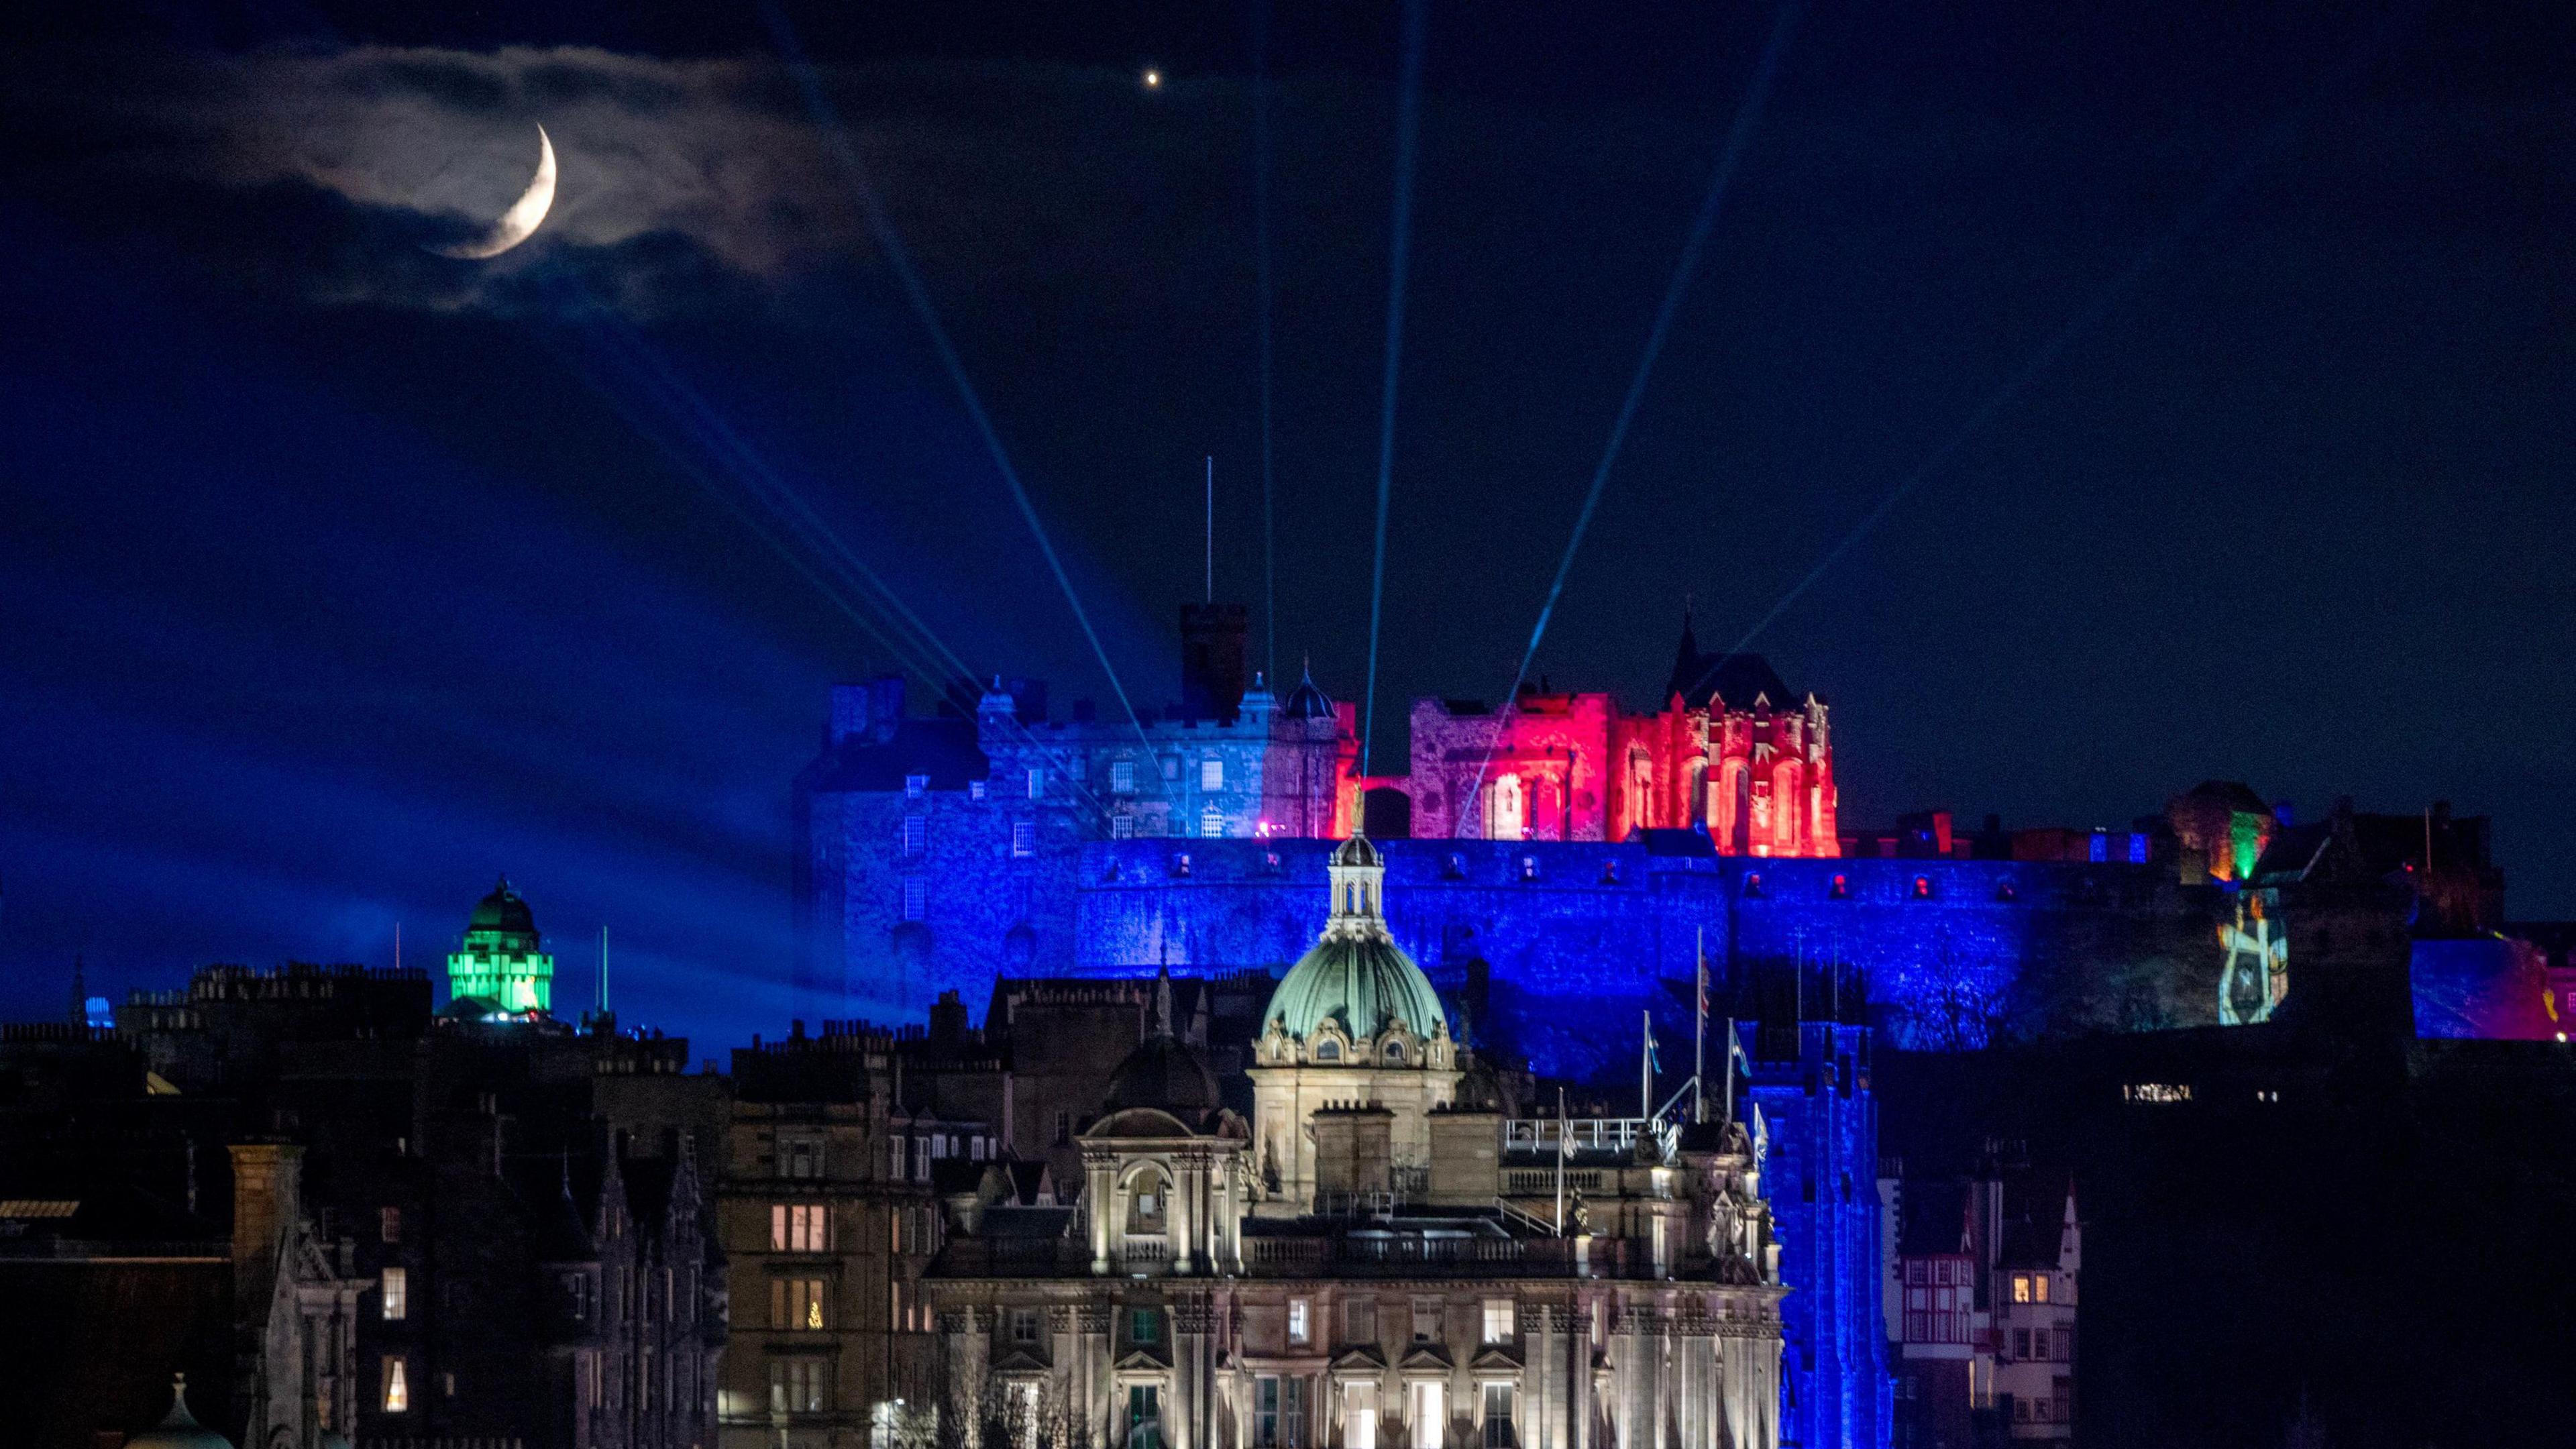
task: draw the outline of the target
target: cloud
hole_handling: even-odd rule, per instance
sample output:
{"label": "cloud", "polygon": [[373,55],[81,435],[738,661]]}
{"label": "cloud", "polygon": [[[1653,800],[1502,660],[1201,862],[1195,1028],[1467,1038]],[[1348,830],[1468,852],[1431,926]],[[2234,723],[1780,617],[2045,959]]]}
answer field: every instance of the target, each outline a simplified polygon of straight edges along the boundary
{"label": "cloud", "polygon": [[[460,50],[372,47],[218,54],[58,48],[0,54],[1,110],[31,146],[36,189],[60,208],[175,243],[255,285],[321,302],[515,310],[589,298],[624,308],[735,302],[742,284],[770,294],[818,269],[872,261],[852,189],[785,68],[770,58],[656,59],[587,48]],[[887,64],[826,71],[823,81],[918,248],[983,275],[1008,275],[1043,244],[1049,264],[1132,292],[1209,218],[1207,120],[1239,128],[1241,106],[1212,81],[1200,97],[1140,106],[1126,78],[1061,66]],[[535,240],[488,264],[426,256],[417,242],[498,215],[528,182],[542,122],[560,157],[559,198]],[[1139,246],[1131,228],[1081,225],[1100,206],[1166,226]],[[1105,179],[1126,196],[1089,194],[1085,185]]]}

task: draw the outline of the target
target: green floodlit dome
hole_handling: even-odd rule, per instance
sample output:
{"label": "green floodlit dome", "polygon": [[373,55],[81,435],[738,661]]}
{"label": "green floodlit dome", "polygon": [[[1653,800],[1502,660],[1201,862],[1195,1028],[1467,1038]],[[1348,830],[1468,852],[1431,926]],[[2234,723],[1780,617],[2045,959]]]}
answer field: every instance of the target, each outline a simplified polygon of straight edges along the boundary
{"label": "green floodlit dome", "polygon": [[1432,1036],[1445,1020],[1445,1010],[1424,972],[1391,938],[1382,913],[1383,864],[1378,851],[1361,835],[1337,847],[1328,870],[1332,880],[1332,911],[1321,937],[1279,983],[1263,1016],[1264,1025],[1278,1021],[1290,1037],[1306,1038],[1329,1019],[1352,1038],[1376,1037],[1398,1018],[1413,1032]]}

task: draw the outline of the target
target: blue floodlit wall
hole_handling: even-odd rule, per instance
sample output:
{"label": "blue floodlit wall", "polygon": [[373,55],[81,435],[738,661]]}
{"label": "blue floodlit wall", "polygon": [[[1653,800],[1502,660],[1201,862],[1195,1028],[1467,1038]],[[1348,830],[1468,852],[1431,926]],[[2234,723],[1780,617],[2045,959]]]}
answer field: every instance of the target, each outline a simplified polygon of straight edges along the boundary
{"label": "blue floodlit wall", "polygon": [[2410,975],[2415,1032],[2418,1037],[2499,1040],[2552,1040],[2570,1029],[2553,1000],[2545,954],[2522,942],[2491,936],[2480,938],[2419,940],[2411,948]]}
{"label": "blue floodlit wall", "polygon": [[[1795,962],[1840,961],[1865,988],[1893,1045],[1937,1050],[1979,1047],[1997,1033],[2152,1029],[2214,1022],[2221,891],[2175,887],[2152,865],[1895,859],[1793,860],[1653,854],[1642,844],[1385,841],[1390,926],[1456,1006],[1472,1010],[1462,1027],[1556,1075],[1589,1078],[1628,1058],[1640,1008],[1667,1030],[1686,1030],[1695,958],[1704,941],[1713,980],[1722,987]],[[1310,945],[1325,915],[1324,840],[1081,840],[1070,821],[1038,816],[1027,854],[1014,853],[1007,806],[961,798],[931,801],[926,842],[904,852],[900,809],[847,798],[815,813],[811,897],[802,903],[848,1012],[917,1018],[943,989],[981,1003],[1000,974],[1141,976],[1167,965],[1178,973],[1286,968]]]}
{"label": "blue floodlit wall", "polygon": [[1877,1192],[1877,1113],[1869,1082],[1869,1029],[1810,1022],[1789,1031],[1752,1032],[1749,1039],[1780,1050],[1777,1057],[1757,1051],[1750,1094],[1769,1138],[1763,1178],[1780,1241],[1782,1279],[1795,1289],[1783,1302],[1783,1444],[1801,1449],[1886,1449],[1890,1436],[1893,1384],[1886,1361]]}

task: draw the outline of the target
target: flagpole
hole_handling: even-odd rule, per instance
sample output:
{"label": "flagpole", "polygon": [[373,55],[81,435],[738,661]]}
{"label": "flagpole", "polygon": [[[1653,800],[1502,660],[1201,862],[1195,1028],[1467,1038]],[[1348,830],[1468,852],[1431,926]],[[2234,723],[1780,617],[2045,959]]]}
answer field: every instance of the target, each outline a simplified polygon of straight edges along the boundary
{"label": "flagpole", "polygon": [[1653,1112],[1652,1091],[1652,1070],[1653,1042],[1651,1028],[1651,1008],[1641,1011],[1642,1032],[1641,1069],[1641,1119],[1651,1118]]}
{"label": "flagpole", "polygon": [[1725,1093],[1725,1120],[1731,1124],[1733,1120],[1732,1104],[1734,1095],[1736,1061],[1740,1053],[1735,1020],[1731,1015],[1727,1020],[1728,1044],[1728,1054],[1725,1069],[1726,1088]]}
{"label": "flagpole", "polygon": [[1703,926],[1698,931],[1695,1007],[1693,1101],[1692,1121],[1696,1124],[1704,1121],[1704,1046],[1707,999],[1707,972]]}
{"label": "flagpole", "polygon": [[1559,1139],[1556,1157],[1555,1192],[1555,1219],[1557,1236],[1564,1236],[1565,1162],[1570,1150],[1564,1088],[1559,1086]]}

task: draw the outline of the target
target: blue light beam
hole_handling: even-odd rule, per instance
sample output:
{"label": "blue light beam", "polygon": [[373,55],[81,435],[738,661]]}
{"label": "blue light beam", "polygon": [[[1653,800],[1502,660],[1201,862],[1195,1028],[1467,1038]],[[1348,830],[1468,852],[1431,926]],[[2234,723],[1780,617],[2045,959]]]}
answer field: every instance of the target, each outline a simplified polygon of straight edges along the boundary
{"label": "blue light beam", "polygon": [[2419,19],[2425,5],[2414,2],[2397,8],[2324,78],[2306,101],[2255,137],[2206,193],[2184,208],[2164,230],[2149,239],[2115,278],[2003,381],[1925,461],[1903,478],[1735,643],[1729,653],[1742,653],[1907,497],[1943,470],[1958,453],[2110,312],[2166,254],[2199,230],[2248,179],[2300,134],[2313,111],[2330,97],[2358,81],[2384,50]]}
{"label": "blue light beam", "polygon": [[[1798,0],[1789,0],[1780,9],[1752,77],[1732,119],[1708,187],[1665,290],[1629,386],[1616,415],[1567,545],[1501,708],[1507,713],[1514,706],[1571,572],[1682,301],[1694,279],[1698,263],[1767,98],[1801,8]],[[1487,745],[1468,798],[1475,799],[1502,734],[1498,727]]]}
{"label": "blue light beam", "polygon": [[1398,115],[1387,330],[1383,378],[1368,652],[1362,735],[1362,775],[1371,774],[1375,693],[1377,686],[1396,406],[1409,252],[1412,194],[1417,151],[1420,73],[1427,28],[1427,0],[1405,0],[1404,51]]}

